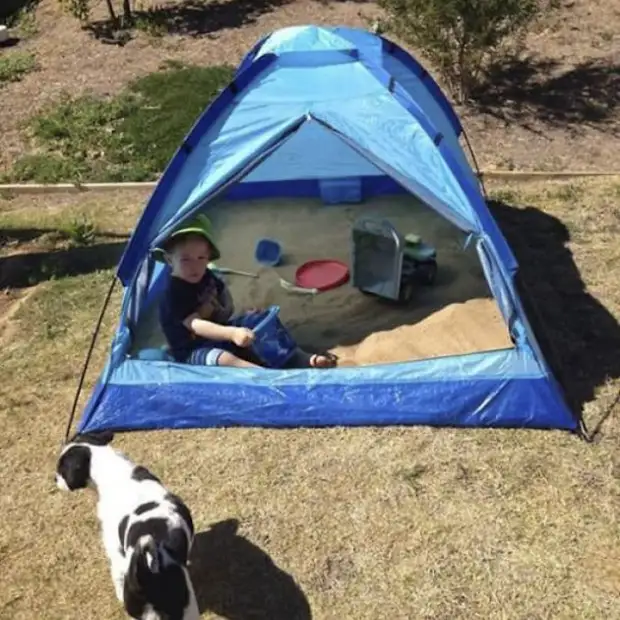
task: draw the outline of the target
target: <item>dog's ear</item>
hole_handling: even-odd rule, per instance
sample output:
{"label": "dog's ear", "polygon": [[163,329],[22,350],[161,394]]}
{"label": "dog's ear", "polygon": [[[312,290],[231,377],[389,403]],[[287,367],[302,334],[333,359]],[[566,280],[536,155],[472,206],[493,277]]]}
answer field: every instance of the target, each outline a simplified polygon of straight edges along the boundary
{"label": "dog's ear", "polygon": [[61,490],[72,491],[88,487],[90,479],[91,453],[90,448],[85,445],[73,444],[66,448],[62,453],[58,461],[56,471],[56,484]]}

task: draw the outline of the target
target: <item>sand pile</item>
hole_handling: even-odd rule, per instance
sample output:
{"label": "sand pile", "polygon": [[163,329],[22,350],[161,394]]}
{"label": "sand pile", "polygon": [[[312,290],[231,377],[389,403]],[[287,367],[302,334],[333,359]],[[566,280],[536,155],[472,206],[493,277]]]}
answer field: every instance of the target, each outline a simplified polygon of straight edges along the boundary
{"label": "sand pile", "polygon": [[372,333],[357,345],[338,347],[332,349],[342,360],[343,365],[364,365],[404,361],[467,353],[511,347],[511,342],[503,320],[495,303],[487,299],[475,299],[462,303],[452,304],[429,316],[416,324],[399,326],[393,329]]}

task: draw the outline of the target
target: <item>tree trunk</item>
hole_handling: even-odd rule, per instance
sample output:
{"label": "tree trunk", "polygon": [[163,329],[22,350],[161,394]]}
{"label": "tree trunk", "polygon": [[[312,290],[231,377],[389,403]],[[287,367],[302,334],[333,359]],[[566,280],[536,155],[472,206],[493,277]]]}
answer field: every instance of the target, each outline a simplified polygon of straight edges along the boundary
{"label": "tree trunk", "polygon": [[467,46],[468,40],[466,34],[464,33],[458,45],[458,52],[457,63],[459,74],[459,91],[457,96],[461,104],[465,103],[469,96],[469,86],[470,82],[469,75],[469,60],[467,52]]}
{"label": "tree trunk", "polygon": [[133,22],[133,18],[131,6],[131,0],[123,0],[123,23],[125,27],[130,26]]}
{"label": "tree trunk", "polygon": [[118,19],[114,10],[114,8],[112,4],[112,0],[106,0],[106,3],[110,17],[110,19],[114,27],[118,27]]}

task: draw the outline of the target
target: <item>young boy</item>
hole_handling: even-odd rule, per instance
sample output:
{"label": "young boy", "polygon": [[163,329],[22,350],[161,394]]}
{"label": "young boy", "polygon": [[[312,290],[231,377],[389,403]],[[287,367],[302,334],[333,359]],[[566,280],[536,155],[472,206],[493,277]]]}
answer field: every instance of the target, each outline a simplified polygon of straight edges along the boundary
{"label": "young boy", "polygon": [[[171,274],[160,304],[160,323],[175,361],[199,365],[245,367],[257,367],[261,365],[249,348],[254,340],[254,332],[248,328],[235,326],[229,322],[234,312],[233,299],[225,283],[208,268],[209,262],[217,260],[221,255],[214,240],[210,222],[206,216],[198,215],[189,223],[173,233],[154,253],[157,260],[164,260],[171,266]],[[337,360],[330,354],[309,354],[299,349],[293,358],[295,366],[326,368],[335,366]]]}

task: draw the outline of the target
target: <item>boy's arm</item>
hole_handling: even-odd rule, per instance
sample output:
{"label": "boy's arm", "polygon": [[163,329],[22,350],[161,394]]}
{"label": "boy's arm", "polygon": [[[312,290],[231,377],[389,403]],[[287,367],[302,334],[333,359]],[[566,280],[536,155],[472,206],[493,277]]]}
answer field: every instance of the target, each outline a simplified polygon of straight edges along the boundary
{"label": "boy's arm", "polygon": [[209,340],[232,341],[235,329],[233,326],[223,325],[200,318],[199,313],[193,313],[186,318],[183,322],[184,326],[198,336]]}

